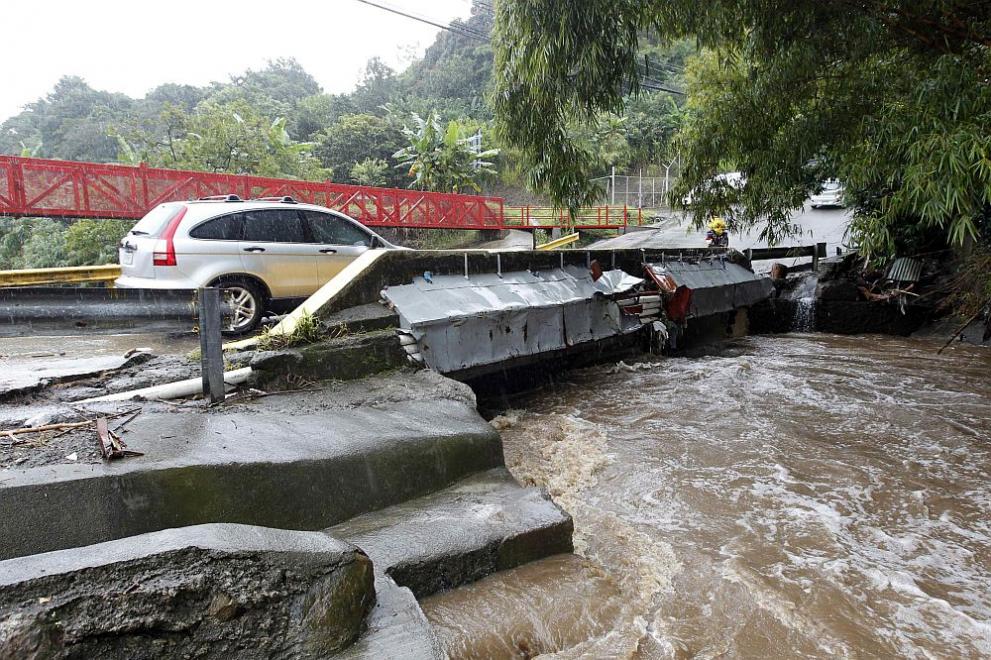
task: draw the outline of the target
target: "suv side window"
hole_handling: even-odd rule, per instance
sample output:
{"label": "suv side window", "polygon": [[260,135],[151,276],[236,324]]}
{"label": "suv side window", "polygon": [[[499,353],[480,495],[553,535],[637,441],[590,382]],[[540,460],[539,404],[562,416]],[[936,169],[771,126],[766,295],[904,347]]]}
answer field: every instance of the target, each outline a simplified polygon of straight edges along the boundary
{"label": "suv side window", "polygon": [[199,239],[236,241],[241,240],[241,232],[243,225],[242,213],[235,213],[226,215],[209,220],[200,224],[192,229],[189,233],[191,238]]}
{"label": "suv side window", "polygon": [[303,220],[296,209],[261,209],[242,212],[244,223],[243,241],[256,242],[302,243],[307,242]]}
{"label": "suv side window", "polygon": [[348,246],[372,246],[372,236],[348,220],[332,214],[310,210],[303,212],[309,225],[311,234],[314,242],[324,244]]}

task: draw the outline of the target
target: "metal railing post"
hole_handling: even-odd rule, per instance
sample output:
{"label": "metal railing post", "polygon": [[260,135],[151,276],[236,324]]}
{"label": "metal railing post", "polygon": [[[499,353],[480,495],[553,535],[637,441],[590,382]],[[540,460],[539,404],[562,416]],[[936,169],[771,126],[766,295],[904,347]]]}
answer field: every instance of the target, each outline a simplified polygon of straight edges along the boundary
{"label": "metal railing post", "polygon": [[211,403],[217,403],[225,400],[224,370],[221,327],[220,288],[209,287],[198,289],[200,349],[201,347],[201,368],[203,392],[209,399]]}
{"label": "metal railing post", "polygon": [[826,243],[817,243],[813,248],[813,253],[812,266],[813,272],[818,272],[819,261],[821,257],[826,257]]}

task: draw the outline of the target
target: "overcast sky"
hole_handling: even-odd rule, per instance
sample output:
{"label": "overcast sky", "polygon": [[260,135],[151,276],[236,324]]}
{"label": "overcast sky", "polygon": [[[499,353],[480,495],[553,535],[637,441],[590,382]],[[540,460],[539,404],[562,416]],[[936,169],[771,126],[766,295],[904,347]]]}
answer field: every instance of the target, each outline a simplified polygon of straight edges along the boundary
{"label": "overcast sky", "polygon": [[[130,0],[2,0],[5,63],[0,69],[0,122],[17,113],[27,104],[47,94],[62,75],[80,75],[94,88],[141,97],[159,84],[170,82],[198,85],[227,80],[229,75],[263,67],[268,59],[294,56],[327,92],[338,93],[352,90],[368,58],[378,56],[397,69],[407,64],[411,48],[419,56],[432,41],[439,29],[351,0],[283,0],[262,2],[257,0],[169,0],[165,2],[137,2]],[[444,24],[470,14],[470,0],[375,0]]]}

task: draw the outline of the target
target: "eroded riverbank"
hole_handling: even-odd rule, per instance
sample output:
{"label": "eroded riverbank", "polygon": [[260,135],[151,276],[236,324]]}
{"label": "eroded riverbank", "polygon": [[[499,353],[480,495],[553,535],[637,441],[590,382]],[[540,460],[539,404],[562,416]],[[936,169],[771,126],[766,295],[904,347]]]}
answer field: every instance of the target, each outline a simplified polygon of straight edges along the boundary
{"label": "eroded riverbank", "polygon": [[[605,567],[628,595],[625,608],[606,634],[562,654],[631,657],[759,657],[830,656],[975,657],[991,653],[991,441],[991,352],[958,345],[937,357],[933,342],[890,338],[792,335],[748,338],[726,344],[718,354],[572,372],[556,386],[527,399],[527,412],[508,414],[510,426],[502,431],[508,465],[520,481],[544,486],[575,518],[577,551]],[[490,618],[514,615],[489,610]]]}

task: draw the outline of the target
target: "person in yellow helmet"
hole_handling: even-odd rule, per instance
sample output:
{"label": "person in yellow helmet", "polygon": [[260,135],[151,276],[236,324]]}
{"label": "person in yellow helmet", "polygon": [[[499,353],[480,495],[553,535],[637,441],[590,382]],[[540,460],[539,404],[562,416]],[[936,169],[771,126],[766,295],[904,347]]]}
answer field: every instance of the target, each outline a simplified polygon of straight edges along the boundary
{"label": "person in yellow helmet", "polygon": [[706,242],[709,247],[728,247],[729,237],[725,221],[718,216],[714,216],[708,224],[708,231],[705,238]]}

